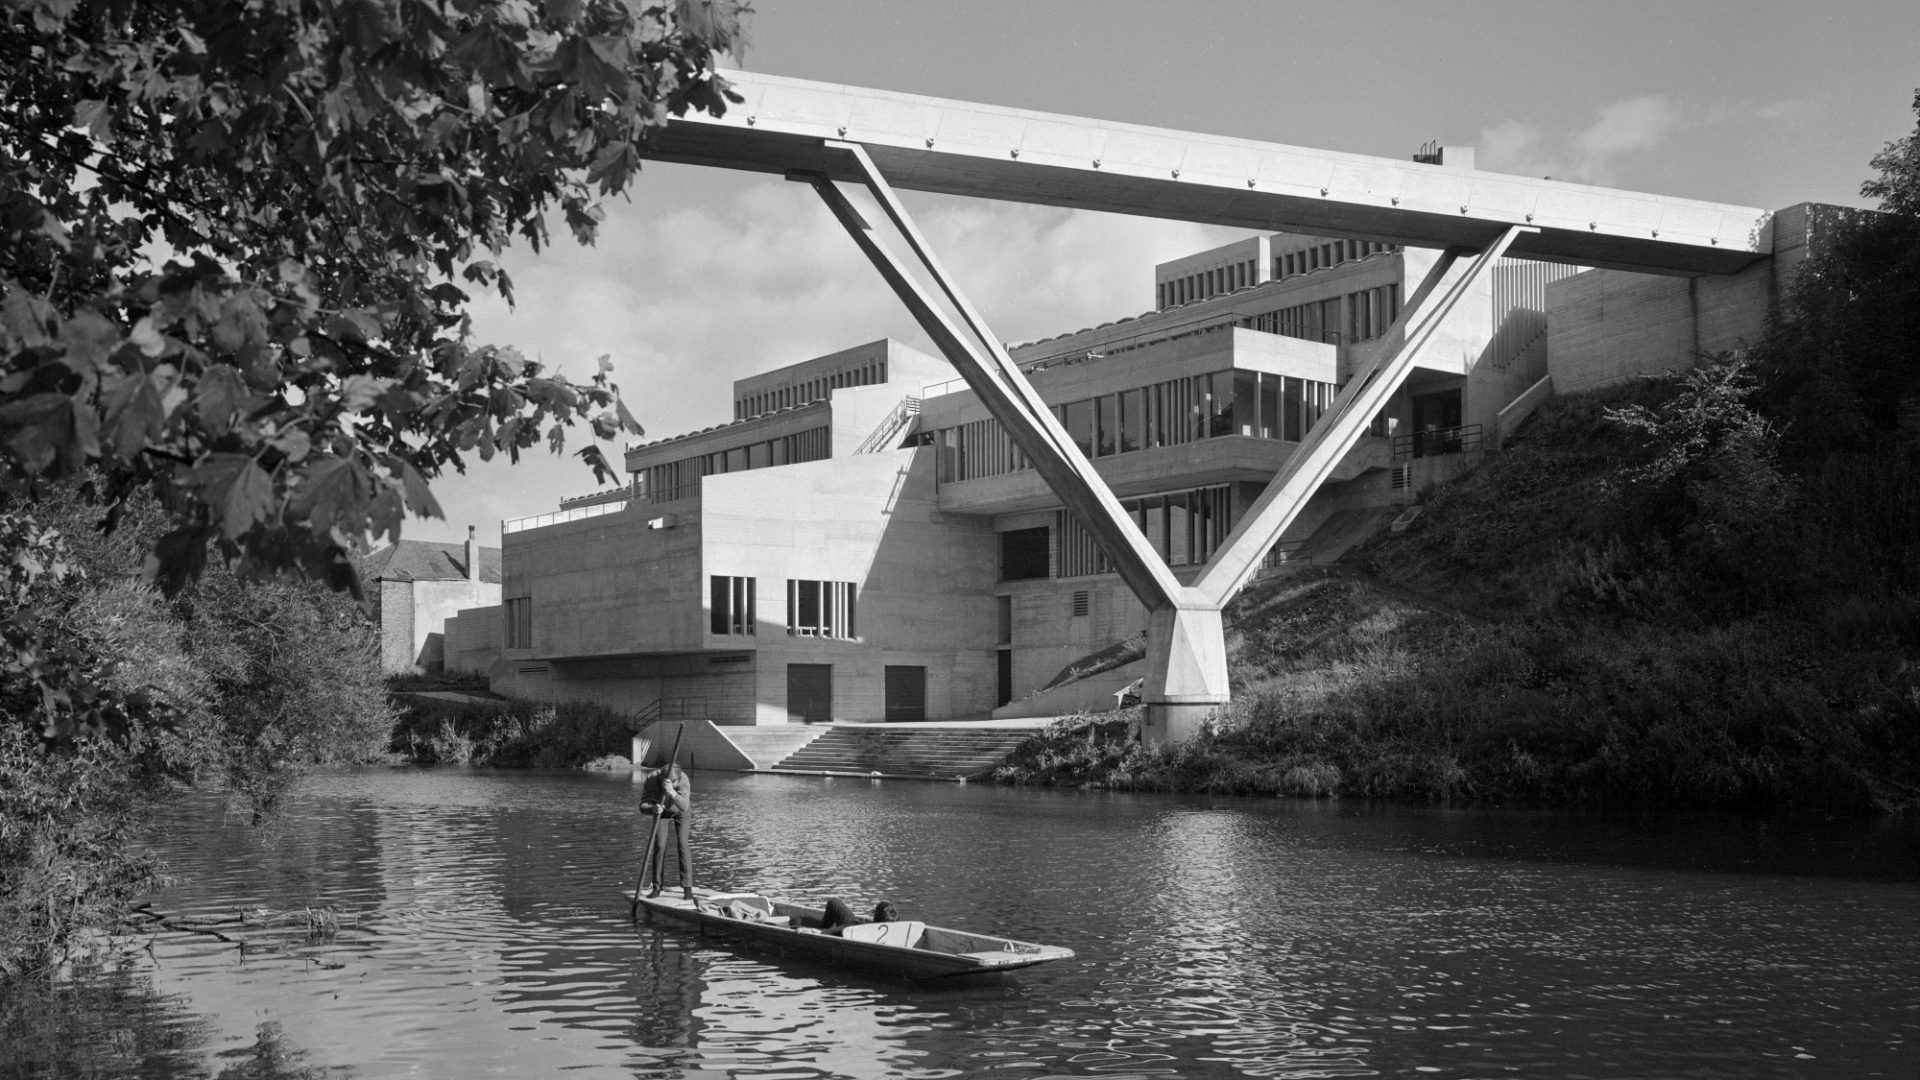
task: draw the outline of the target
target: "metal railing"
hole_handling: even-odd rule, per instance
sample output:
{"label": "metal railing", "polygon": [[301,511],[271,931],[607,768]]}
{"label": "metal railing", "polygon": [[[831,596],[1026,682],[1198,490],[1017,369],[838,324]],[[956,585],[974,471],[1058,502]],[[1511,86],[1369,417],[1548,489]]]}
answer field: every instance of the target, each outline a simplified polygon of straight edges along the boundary
{"label": "metal railing", "polygon": [[1393,458],[1415,458],[1462,453],[1480,449],[1482,442],[1482,425],[1472,424],[1393,436],[1392,451]]}
{"label": "metal railing", "polygon": [[1268,552],[1261,562],[1261,569],[1275,569],[1285,566],[1303,563],[1309,566],[1314,565],[1314,555],[1309,546],[1309,539],[1277,542]]}
{"label": "metal railing", "polygon": [[619,501],[598,504],[529,517],[502,521],[502,535],[600,516],[625,510],[630,500],[624,499]]}
{"label": "metal railing", "polygon": [[905,428],[920,412],[921,402],[918,397],[906,396],[898,403],[854,452],[856,454],[866,454],[889,448],[887,444]]}
{"label": "metal railing", "polygon": [[[1113,339],[1086,343],[1079,347],[1020,362],[1016,366],[1026,374],[1077,364],[1102,360],[1112,353],[1130,351],[1150,345],[1232,327],[1242,327],[1273,335],[1337,345],[1342,341],[1342,334],[1331,330],[1288,332],[1260,325],[1262,320],[1272,321],[1273,312],[1253,314],[1237,311],[1212,313],[1169,325],[1158,325]],[[965,380],[955,378],[923,387],[923,397],[934,397],[965,388]],[[1081,334],[1098,333],[1095,329]]]}

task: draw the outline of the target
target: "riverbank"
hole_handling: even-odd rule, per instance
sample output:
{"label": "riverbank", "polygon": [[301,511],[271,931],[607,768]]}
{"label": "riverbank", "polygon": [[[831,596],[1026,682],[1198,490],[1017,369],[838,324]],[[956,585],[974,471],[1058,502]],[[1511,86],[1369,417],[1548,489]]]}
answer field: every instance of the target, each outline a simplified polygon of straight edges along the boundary
{"label": "riverbank", "polygon": [[390,680],[389,692],[399,710],[390,747],[398,763],[420,765],[454,764],[504,768],[626,768],[632,744],[632,718],[623,712],[592,703],[573,701],[551,703],[513,700],[490,694],[480,682]]}
{"label": "riverbank", "polygon": [[1413,529],[1373,540],[1341,565],[1253,585],[1226,612],[1234,703],[1211,732],[1182,746],[1148,752],[1132,740],[1128,714],[1069,719],[1021,749],[994,777],[999,783],[1290,796],[1360,796],[1508,805],[1718,807],[1858,814],[1913,812],[1920,802],[1920,604],[1889,581],[1872,547],[1840,561],[1857,507],[1801,494],[1786,519],[1706,531],[1692,513],[1663,524],[1619,480],[1646,459],[1647,450],[1605,417],[1607,409],[1672,402],[1673,386],[1643,385],[1610,396],[1557,403],[1476,473],[1432,494]]}

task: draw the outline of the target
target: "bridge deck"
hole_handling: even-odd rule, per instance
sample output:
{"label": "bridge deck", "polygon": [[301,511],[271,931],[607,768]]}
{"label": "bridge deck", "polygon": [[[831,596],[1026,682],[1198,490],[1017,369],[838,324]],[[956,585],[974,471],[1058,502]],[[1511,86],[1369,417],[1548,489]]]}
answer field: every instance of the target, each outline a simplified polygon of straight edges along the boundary
{"label": "bridge deck", "polygon": [[655,159],[774,173],[798,169],[854,180],[845,154],[825,148],[823,140],[860,142],[894,187],[1242,227],[1441,247],[1485,247],[1510,224],[1536,228],[1513,244],[1513,256],[1658,273],[1731,273],[1772,252],[1771,215],[1760,209],[1148,127],[744,72],[725,73],[746,100],[719,119],[695,112],[666,126],[649,155]]}

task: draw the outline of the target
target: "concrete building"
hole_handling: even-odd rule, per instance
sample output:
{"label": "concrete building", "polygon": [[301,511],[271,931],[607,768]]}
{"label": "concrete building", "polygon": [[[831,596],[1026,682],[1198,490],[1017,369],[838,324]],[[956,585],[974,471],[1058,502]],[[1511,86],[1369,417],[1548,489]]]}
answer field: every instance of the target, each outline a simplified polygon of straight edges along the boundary
{"label": "concrete building", "polygon": [[[518,696],[596,700],[638,712],[658,700],[669,715],[756,727],[800,722],[977,719],[1111,707],[1115,690],[1141,676],[1141,661],[1041,694],[1064,668],[1144,634],[1148,612],[983,403],[944,361],[884,340],[746,378],[734,384],[731,423],[627,450],[628,487],[567,502],[555,513],[504,524],[503,659],[494,669],[494,689]],[[1134,317],[1014,348],[1014,360],[1177,577],[1190,581],[1333,401],[1337,389],[1385,343],[1405,293],[1431,269],[1439,253],[1387,244],[1278,234],[1201,253],[1156,268],[1152,309]],[[1475,460],[1502,408],[1545,375],[1545,284],[1573,270],[1508,259],[1467,300],[1473,314],[1458,319],[1280,540],[1272,565],[1311,556],[1316,533],[1335,539],[1391,514],[1419,488]]]}
{"label": "concrete building", "polygon": [[481,547],[471,526],[465,544],[404,540],[370,553],[362,566],[362,579],[375,599],[375,618],[380,629],[382,671],[388,674],[441,670],[447,666],[446,624],[464,609],[498,606],[501,594],[501,549]]}
{"label": "concrete building", "polygon": [[[977,716],[987,668],[997,709],[1080,707],[1026,696],[1058,658],[1126,653],[1113,639],[1145,642],[1143,735],[1155,743],[1193,733],[1229,698],[1221,608],[1265,566],[1341,534],[1496,442],[1554,388],[1554,294],[1599,322],[1567,340],[1570,379],[1627,377],[1596,360],[1638,333],[1678,358],[1683,344],[1757,336],[1793,231],[1753,208],[1479,172],[1464,157],[1428,147],[1412,163],[747,73],[728,73],[742,101],[724,117],[688,116],[652,142],[652,158],[780,175],[809,184],[966,385],[921,389],[832,357],[737,384],[732,423],[630,453],[631,487],[509,528],[499,689],[593,697],[766,728],[798,720]],[[896,187],[1242,227],[1266,235],[1162,266],[1150,313],[1008,352],[942,267],[896,194]],[[1580,274],[1575,267],[1671,277],[1664,284]],[[848,202],[847,184],[864,187],[881,216]],[[1660,316],[1635,320],[1641,301],[1658,301]],[[820,370],[841,381],[819,399]]]}

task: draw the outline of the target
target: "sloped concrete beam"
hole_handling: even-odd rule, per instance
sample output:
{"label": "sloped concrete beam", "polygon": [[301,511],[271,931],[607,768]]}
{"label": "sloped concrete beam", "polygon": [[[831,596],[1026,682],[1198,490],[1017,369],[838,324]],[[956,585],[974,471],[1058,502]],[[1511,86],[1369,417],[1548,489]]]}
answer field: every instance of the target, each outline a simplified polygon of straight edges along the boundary
{"label": "sloped concrete beam", "polygon": [[828,177],[793,173],[796,179],[807,180],[945,356],[959,372],[1058,497],[1105,550],[1122,578],[1150,611],[1176,604],[1186,591],[1121,508],[1118,501],[941,266],[880,173],[859,146],[842,144],[833,148],[854,162],[860,179],[913,250],[923,270],[967,323],[967,334],[954,325],[898,257],[873,236],[871,228]]}
{"label": "sloped concrete beam", "polygon": [[[1378,412],[1405,381],[1420,353],[1454,309],[1510,248],[1522,231],[1512,227],[1477,256],[1463,274],[1451,274],[1460,252],[1449,249],[1416,290],[1387,336],[1402,341],[1397,349],[1383,352],[1369,368],[1355,373],[1323,418],[1250,507],[1206,565],[1194,588],[1215,606],[1224,606],[1252,577],[1264,557],[1337,464],[1354,447]],[[1453,277],[1437,300],[1429,300],[1444,279]]]}
{"label": "sloped concrete beam", "polygon": [[893,187],[1215,224],[1435,247],[1485,248],[1511,225],[1536,229],[1514,240],[1513,256],[1656,273],[1731,273],[1772,251],[1772,215],[1761,209],[1203,134],[729,70],[722,73],[746,99],[719,118],[692,111],[653,135],[647,154],[654,159],[781,174],[797,169],[849,181],[861,181],[859,165],[828,142],[859,142]]}

